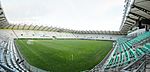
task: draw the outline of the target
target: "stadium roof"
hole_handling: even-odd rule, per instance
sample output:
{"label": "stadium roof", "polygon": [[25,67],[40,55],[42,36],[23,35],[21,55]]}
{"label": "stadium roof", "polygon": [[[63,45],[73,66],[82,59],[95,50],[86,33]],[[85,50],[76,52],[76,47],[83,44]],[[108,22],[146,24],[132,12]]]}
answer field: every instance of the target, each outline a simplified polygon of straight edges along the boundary
{"label": "stadium roof", "polygon": [[7,19],[6,18],[2,8],[1,9],[1,4],[0,7],[0,27],[6,26],[8,23]]}
{"label": "stadium roof", "polygon": [[87,34],[91,33],[102,34],[127,34],[127,30],[128,31],[133,27],[136,25],[137,25],[138,21],[140,21],[142,19],[150,19],[150,1],[148,0],[127,0],[124,2],[126,2],[125,6],[123,19],[122,18],[122,23],[120,27],[120,31],[99,31],[95,30],[97,31],[85,30],[79,30],[67,29],[54,27],[50,26],[51,27],[47,26],[35,25],[21,24],[15,25],[17,24],[12,24],[8,23],[7,19],[6,18],[3,10],[1,6],[0,9],[0,28],[5,29],[11,29],[26,30],[36,30],[47,31],[62,32],[80,33],[84,33]]}
{"label": "stadium roof", "polygon": [[125,10],[124,11],[124,15],[122,23],[120,27],[120,29],[122,32],[126,32],[130,30],[133,26],[137,25],[138,21],[140,21],[140,19],[150,19],[150,0],[126,0]]}

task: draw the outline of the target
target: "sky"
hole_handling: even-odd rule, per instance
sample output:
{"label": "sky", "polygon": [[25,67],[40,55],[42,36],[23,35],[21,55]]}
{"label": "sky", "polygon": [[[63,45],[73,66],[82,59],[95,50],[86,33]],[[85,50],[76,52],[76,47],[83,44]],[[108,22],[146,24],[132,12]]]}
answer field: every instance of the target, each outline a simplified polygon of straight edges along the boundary
{"label": "sky", "polygon": [[121,24],[122,19],[123,15],[124,4],[124,0],[1,0],[2,7],[4,11],[5,15],[7,19],[10,23],[19,24],[29,24],[37,25],[50,26],[64,28],[78,30],[105,30],[118,31]]}

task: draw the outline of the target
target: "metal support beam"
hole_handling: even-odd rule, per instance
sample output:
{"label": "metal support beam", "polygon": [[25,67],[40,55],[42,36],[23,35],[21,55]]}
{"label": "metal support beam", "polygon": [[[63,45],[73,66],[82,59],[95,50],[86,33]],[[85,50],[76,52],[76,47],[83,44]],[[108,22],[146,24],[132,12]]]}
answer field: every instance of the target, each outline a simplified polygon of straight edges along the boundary
{"label": "metal support beam", "polygon": [[137,17],[143,17],[139,15],[132,12],[129,12],[129,14],[131,14]]}
{"label": "metal support beam", "polygon": [[22,29],[23,30],[24,30],[26,25],[25,23]]}
{"label": "metal support beam", "polygon": [[17,28],[18,31],[20,25],[20,23]]}
{"label": "metal support beam", "polygon": [[132,24],[134,24],[134,22],[127,20],[125,21],[128,22]]}
{"label": "metal support beam", "polygon": [[3,15],[5,13],[1,12],[0,11],[0,15]]}
{"label": "metal support beam", "polygon": [[36,30],[40,30],[40,28],[44,27],[42,26],[41,26]]}
{"label": "metal support beam", "polygon": [[10,24],[5,28],[8,29],[11,25]]}
{"label": "metal support beam", "polygon": [[28,31],[32,25],[32,24],[28,27]]}
{"label": "metal support beam", "polygon": [[139,2],[135,2],[135,0],[134,1],[135,5],[136,4],[148,1],[150,1],[150,0],[136,0]]}
{"label": "metal support beam", "polygon": [[141,7],[138,6],[134,4],[133,3],[132,8],[136,8],[150,15],[150,11]]}
{"label": "metal support beam", "polygon": [[4,29],[5,27],[9,25],[10,24],[3,24],[1,25],[0,26],[0,27]]}
{"label": "metal support beam", "polygon": [[45,30],[45,31],[49,31],[52,27],[50,27]]}
{"label": "metal support beam", "polygon": [[129,16],[126,17],[132,20],[136,21],[138,19],[133,18]]}
{"label": "metal support beam", "polygon": [[33,30],[39,25],[35,25],[37,26],[34,26],[32,30]]}
{"label": "metal support beam", "polygon": [[5,19],[5,17],[0,17],[0,19]]}
{"label": "metal support beam", "polygon": [[50,31],[52,31],[56,28],[51,27],[49,30]]}
{"label": "metal support beam", "polygon": [[56,32],[60,30],[58,28],[54,28],[53,31]]}
{"label": "metal support beam", "polygon": [[17,25],[13,25],[11,29],[15,29],[13,28]]}
{"label": "metal support beam", "polygon": [[41,29],[42,31],[49,26],[46,26]]}
{"label": "metal support beam", "polygon": [[138,14],[131,12],[128,13],[138,17],[142,17],[147,19],[147,18]]}
{"label": "metal support beam", "polygon": [[124,25],[133,26],[133,24],[128,23],[124,23],[126,24]]}
{"label": "metal support beam", "polygon": [[0,21],[5,21],[7,19],[2,18],[4,19],[0,19]]}

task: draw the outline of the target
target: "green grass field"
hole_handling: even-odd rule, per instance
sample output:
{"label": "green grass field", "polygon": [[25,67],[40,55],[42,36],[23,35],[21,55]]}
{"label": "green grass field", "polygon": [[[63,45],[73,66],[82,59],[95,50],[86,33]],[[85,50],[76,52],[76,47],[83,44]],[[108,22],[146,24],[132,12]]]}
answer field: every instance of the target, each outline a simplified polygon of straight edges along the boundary
{"label": "green grass field", "polygon": [[34,40],[30,41],[26,40],[17,40],[16,42],[18,46],[20,51],[23,55],[27,61],[27,62],[36,67],[52,72],[78,72],[88,70],[92,68],[100,62],[106,55],[111,49],[112,47],[112,41],[103,41],[85,40]]}

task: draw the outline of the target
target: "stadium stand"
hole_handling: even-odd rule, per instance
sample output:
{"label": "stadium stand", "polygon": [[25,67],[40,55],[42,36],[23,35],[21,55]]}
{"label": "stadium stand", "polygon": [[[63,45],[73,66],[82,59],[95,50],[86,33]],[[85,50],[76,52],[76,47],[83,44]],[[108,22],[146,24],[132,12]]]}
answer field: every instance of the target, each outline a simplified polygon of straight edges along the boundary
{"label": "stadium stand", "polygon": [[[126,69],[130,68],[130,69],[131,71],[131,67],[130,67],[128,65],[132,63],[135,63],[140,60],[144,58],[142,57],[146,55],[146,54],[150,54],[150,43],[149,45],[150,39],[150,32],[146,32],[136,37],[131,39],[125,38],[120,38],[116,41],[117,43],[114,48],[112,52],[111,51],[111,55],[108,58],[108,59],[105,63],[103,67],[104,71],[117,71],[119,72],[123,67],[127,66],[129,67],[127,67],[122,71],[127,71]],[[134,71],[136,72],[140,72],[139,69],[137,70]],[[137,64],[133,65],[136,66],[136,65]],[[95,71],[97,69],[93,70]],[[98,72],[99,70],[99,69],[97,70]],[[135,45],[136,47],[133,46]]]}
{"label": "stadium stand", "polygon": [[37,26],[24,24],[20,24],[14,25],[16,24],[10,24],[7,20],[4,14],[2,7],[0,7],[0,58],[0,72],[46,72],[46,71],[35,67],[30,65],[23,57],[19,51],[14,39],[23,38],[40,38],[61,39],[78,39],[99,40],[113,40],[114,42],[113,47],[104,59],[98,64],[90,70],[86,70],[86,71],[93,72],[149,72],[150,70],[150,61],[149,63],[150,55],[150,20],[149,22],[150,16],[150,9],[149,4],[150,6],[150,1],[148,0],[126,0],[125,3],[125,10],[124,14],[120,28],[120,31],[84,31],[60,28],[55,27],[41,26],[35,25]]}
{"label": "stadium stand", "polygon": [[[82,39],[90,39],[105,40],[115,40],[120,37],[125,36],[123,35],[114,35],[108,34],[110,35],[106,34],[108,35],[103,34],[99,35],[100,34],[81,34],[69,33],[55,32],[40,31],[26,30],[0,30],[0,32],[13,38],[53,38],[53,36],[54,36],[59,39],[60,37],[60,39],[63,38],[67,38]],[[6,32],[8,33],[5,33]]]}
{"label": "stadium stand", "polygon": [[[128,35],[124,37],[120,38],[119,37],[116,41],[116,45],[111,53],[105,62],[103,66],[99,65],[103,63],[101,63],[96,66],[90,71],[93,72],[104,72],[102,71],[109,72],[144,72],[149,72],[149,63],[147,59],[148,59],[149,59],[150,48],[149,44],[150,40],[150,31],[149,33],[150,22],[148,22],[150,17],[149,13],[148,13],[150,9],[148,6],[150,2],[149,0],[126,0],[125,3],[126,3],[125,5],[124,16],[122,21],[122,25],[120,27],[120,31],[127,32],[128,32]],[[145,58],[147,58],[146,59],[142,59]]]}

